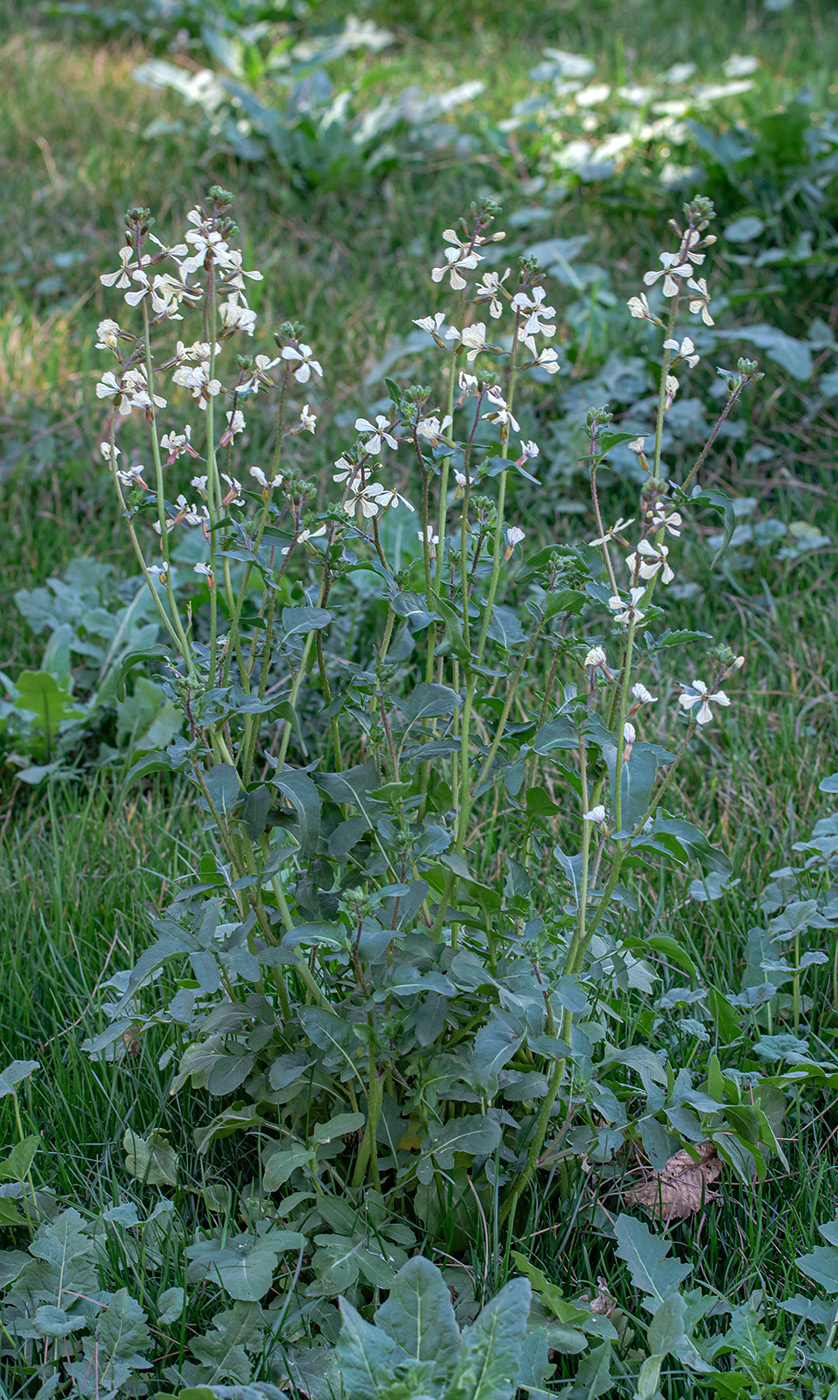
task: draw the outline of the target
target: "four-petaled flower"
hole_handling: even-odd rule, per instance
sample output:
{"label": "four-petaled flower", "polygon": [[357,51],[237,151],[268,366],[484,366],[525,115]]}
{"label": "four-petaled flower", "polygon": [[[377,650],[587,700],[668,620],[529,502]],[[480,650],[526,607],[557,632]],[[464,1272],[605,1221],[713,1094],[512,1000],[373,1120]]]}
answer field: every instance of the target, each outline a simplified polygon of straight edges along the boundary
{"label": "four-petaled flower", "polygon": [[647,298],[645,293],[641,293],[639,296],[635,296],[629,299],[627,303],[628,308],[632,317],[647,320],[654,324],[661,324],[658,318],[650,310]]}
{"label": "four-petaled flower", "polygon": [[627,519],[619,518],[613,526],[603,535],[589,542],[589,547],[595,547],[603,545],[619,534],[635,521],[633,517]]}
{"label": "four-petaled flower", "polygon": [[414,319],[414,324],[424,331],[434,336],[438,336],[442,325],[445,320],[445,313],[441,312],[437,312],[432,316],[422,318]]}
{"label": "four-petaled flower", "polygon": [[226,332],[230,334],[237,330],[243,331],[247,334],[253,336],[256,320],[256,312],[243,305],[239,305],[233,297],[220,304],[218,310],[219,318],[222,328],[222,334]]}
{"label": "four-petaled flower", "polygon": [[583,820],[591,822],[604,827],[606,820],[606,810],[604,804],[597,804],[583,815]]}
{"label": "four-petaled flower", "polygon": [[440,282],[448,272],[451,287],[456,290],[463,290],[468,285],[462,271],[476,268],[482,259],[482,255],[478,254],[473,245],[464,243],[452,228],[444,231],[442,237],[445,242],[453,246],[444,249],[445,265],[434,267],[431,272],[431,277],[434,282]]}
{"label": "four-petaled flower", "polygon": [[320,362],[313,357],[314,353],[312,347],[304,343],[300,343],[298,347],[286,346],[281,350],[281,358],[296,365],[293,371],[294,377],[299,383],[307,383],[313,371],[318,377],[323,378],[323,371]]}
{"label": "four-petaled flower", "polygon": [[663,277],[663,293],[665,297],[674,297],[680,292],[680,277],[691,277],[692,269],[690,262],[681,262],[677,254],[664,252],[659,255],[659,260],[662,264],[661,269],[654,271],[649,271],[644,274],[643,281],[646,286],[651,286]]}
{"label": "four-petaled flower", "polygon": [[683,518],[677,510],[670,510],[668,504],[661,499],[654,505],[651,521],[652,529],[663,529],[675,538],[680,536],[683,523]]}
{"label": "four-petaled flower", "polygon": [[445,338],[458,341],[462,347],[467,349],[467,363],[473,363],[477,355],[487,348],[486,329],[485,323],[480,323],[467,327],[461,332],[455,327],[448,327]]}
{"label": "four-petaled flower", "polygon": [[662,580],[665,585],[676,576],[668,562],[668,546],[662,544],[656,545],[647,539],[642,539],[637,547],[637,552],[626,556],[626,565],[633,578],[636,574],[645,581],[652,578],[662,569]]}
{"label": "four-petaled flower", "polygon": [[490,271],[484,273],[481,281],[475,289],[475,300],[480,302],[489,301],[489,315],[494,319],[498,319],[502,315],[503,305],[501,297],[504,293],[503,284],[511,273],[508,267],[502,276]]}
{"label": "four-petaled flower", "polygon": [[357,418],[354,425],[356,432],[364,432],[372,434],[363,444],[364,451],[371,455],[377,455],[381,452],[382,442],[386,442],[392,449],[398,448],[398,441],[389,430],[390,426],[389,419],[384,415],[380,414],[376,416],[375,424],[362,417]]}
{"label": "four-petaled flower", "polygon": [[646,591],[645,587],[633,586],[629,589],[630,601],[626,602],[620,595],[612,595],[608,601],[609,608],[615,615],[615,621],[623,623],[638,622],[642,620],[645,615],[638,606]]}
{"label": "four-petaled flower", "polygon": [[427,440],[432,446],[437,447],[445,436],[446,432],[452,425],[451,415],[446,415],[441,422],[438,416],[434,415],[422,419],[417,423],[416,428],[417,435]]}
{"label": "four-petaled flower", "polygon": [[543,318],[551,318],[556,315],[555,307],[544,305],[546,292],[543,286],[537,286],[532,289],[532,296],[523,290],[512,297],[511,308],[520,314],[525,314],[527,318],[521,328],[521,338],[526,342],[537,334],[541,334],[548,338],[555,334],[556,324],[542,324]]}
{"label": "four-petaled flower", "polygon": [[699,362],[700,357],[695,351],[695,345],[690,337],[684,337],[680,344],[674,337],[663,341],[663,348],[676,352],[676,361],[685,361],[691,369]]}
{"label": "four-petaled flower", "polygon": [[711,708],[711,704],[727,707],[731,702],[723,690],[711,692],[703,681],[693,680],[690,686],[682,683],[682,693],[679,699],[680,706],[687,711],[692,710],[696,705],[700,706],[696,721],[700,725],[704,725],[712,721],[713,715]]}

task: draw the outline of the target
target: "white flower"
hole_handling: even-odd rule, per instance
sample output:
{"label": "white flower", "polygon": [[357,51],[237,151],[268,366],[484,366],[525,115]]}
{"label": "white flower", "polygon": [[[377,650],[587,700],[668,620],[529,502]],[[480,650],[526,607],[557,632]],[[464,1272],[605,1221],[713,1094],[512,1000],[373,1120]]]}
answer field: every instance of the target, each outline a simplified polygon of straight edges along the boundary
{"label": "white flower", "polygon": [[206,577],[210,588],[214,583],[214,573],[211,567],[202,562],[194,564],[193,571],[197,574]]}
{"label": "white flower", "polygon": [[[134,250],[129,246],[124,246],[119,251],[120,267],[117,271],[100,275],[100,283],[107,287],[115,286],[121,289],[131,286],[131,275],[138,265],[133,262]],[[148,262],[148,258],[144,258],[144,262]]]}
{"label": "white flower", "polygon": [[695,345],[690,337],[686,337],[679,343],[674,337],[663,341],[663,348],[676,352],[676,360],[685,361],[691,369],[699,363],[700,357],[695,351]]}
{"label": "white flower", "polygon": [[231,410],[225,412],[228,426],[220,438],[220,446],[228,446],[234,439],[239,434],[245,429],[245,419],[241,410],[237,409],[235,411]]}
{"label": "white flower", "polygon": [[623,762],[626,762],[630,757],[632,749],[637,737],[634,725],[626,720],[623,730],[624,747],[623,752]]}
{"label": "white flower", "polygon": [[[187,346],[184,342],[178,341],[174,361],[178,364],[186,362],[199,362],[205,360],[209,360],[212,354],[212,347],[210,343],[197,341]],[[221,343],[215,342],[215,353],[218,354],[222,348]]]}
{"label": "white flower", "polygon": [[[328,527],[324,524],[318,528],[313,530],[307,528],[300,531],[295,540],[295,544],[303,544],[309,541],[324,536]],[[280,550],[281,555],[285,556],[289,554],[294,545],[289,545]]]}
{"label": "white flower", "polygon": [[655,324],[660,324],[659,320],[650,310],[646,294],[642,293],[629,299],[627,303],[628,308],[632,317],[647,320]]}
{"label": "white flower", "polygon": [[360,482],[361,477],[356,464],[352,463],[349,459],[342,455],[334,464],[338,470],[333,476],[333,480],[339,483],[353,481],[357,478]]}
{"label": "white flower", "polygon": [[500,437],[504,439],[508,437],[510,424],[514,431],[519,431],[519,423],[509,409],[499,386],[494,386],[487,391],[486,398],[494,406],[491,411],[483,414],[482,418],[496,423],[500,430]]}
{"label": "white flower", "polygon": [[540,454],[540,450],[537,444],[533,441],[522,441],[521,446],[520,461],[535,460]]}
{"label": "white flower", "polygon": [[155,564],[148,566],[147,571],[150,576],[156,581],[162,584],[166,584],[167,575],[168,571],[165,565],[162,566]]}
{"label": "white flower", "polygon": [[671,407],[679,388],[679,380],[673,374],[667,374],[665,382],[665,400],[664,409],[667,413]]}
{"label": "white flower", "polygon": [[545,347],[536,355],[535,343],[530,336],[524,340],[534,357],[533,361],[522,367],[527,368],[540,367],[551,375],[559,371],[560,367],[557,351],[550,347]]}
{"label": "white flower", "polygon": [[191,480],[190,485],[201,494],[205,495],[207,486],[208,477],[205,475],[196,475]]}
{"label": "white flower", "polygon": [[[125,371],[119,381],[112,371],[105,372],[96,387],[97,398],[109,398],[121,416],[128,416],[134,407],[151,408],[153,399],[148,392],[144,368],[141,366]],[[153,403],[159,407],[166,407],[166,400],[154,394]]]}
{"label": "white flower", "polygon": [[700,726],[712,721],[713,717],[711,703],[726,707],[731,703],[725,692],[721,690],[711,693],[703,681],[694,680],[689,686],[682,684],[682,693],[679,699],[680,706],[688,711],[697,705],[701,706],[696,720]]}
{"label": "white flower", "polygon": [[222,392],[222,383],[216,378],[210,379],[210,361],[206,360],[197,366],[181,365],[173,372],[173,381],[182,386],[188,388],[201,409],[205,411],[208,400]]}
{"label": "white flower", "polygon": [[246,376],[241,381],[238,387],[239,396],[258,393],[260,385],[272,387],[273,382],[268,373],[271,369],[281,362],[281,357],[271,358],[264,354],[257,354],[254,359],[254,367],[250,373],[244,372]]}
{"label": "white flower", "polygon": [[438,417],[434,415],[420,420],[417,424],[416,429],[418,435],[426,439],[432,446],[437,447],[452,424],[452,418],[447,414],[441,422]]}
{"label": "white flower", "polygon": [[305,403],[301,409],[300,416],[299,430],[314,433],[316,428],[317,416],[310,411],[309,404]]}
{"label": "white flower", "polygon": [[228,489],[223,498],[221,503],[224,508],[234,503],[243,504],[239,499],[243,488],[240,482],[226,473],[221,473],[222,479],[228,484]]}
{"label": "white flower", "polygon": [[688,288],[693,292],[693,296],[689,299],[689,309],[692,314],[700,315],[704,323],[708,326],[714,326],[714,321],[709,312],[710,296],[705,278],[696,279],[690,278],[687,284]]}
{"label": "white flower", "polygon": [[218,310],[219,318],[223,331],[230,333],[240,329],[249,335],[253,336],[256,320],[256,312],[244,306],[236,304],[235,298],[231,298],[221,304]]}
{"label": "white flower", "polygon": [[584,663],[585,668],[596,668],[604,666],[608,663],[604,649],[600,646],[595,646],[587,652]]}
{"label": "white flower", "polygon": [[502,285],[510,275],[510,270],[508,267],[502,276],[490,271],[484,273],[481,281],[475,289],[475,301],[489,301],[489,313],[494,320],[501,317],[503,309],[503,303],[501,299]]}
{"label": "white flower", "polygon": [[467,478],[465,474],[455,468],[454,471],[455,485],[456,483],[455,499],[461,499],[464,494],[467,487],[471,487],[478,484],[478,477],[475,476]]}
{"label": "white flower", "polygon": [[597,804],[583,815],[583,820],[592,822],[600,826],[604,826],[606,819],[606,810],[604,804]]}
{"label": "white flower", "polygon": [[456,327],[449,327],[446,333],[446,339],[459,341],[461,345],[467,349],[467,363],[473,363],[477,355],[487,347],[486,330],[485,323],[476,323],[478,324],[467,327],[461,332]]}
{"label": "white flower", "polygon": [[429,524],[426,528],[425,534],[421,529],[418,533],[418,537],[420,541],[427,544],[430,559],[435,560],[436,556],[436,548],[439,543],[439,535],[434,531],[433,526]]}
{"label": "white flower", "polygon": [[[702,252],[700,253],[692,250],[701,242],[701,235],[698,229],[690,229],[686,235],[682,247],[684,256],[695,265],[701,265],[705,260],[706,255]],[[715,238],[708,241],[715,241]]]}
{"label": "white flower", "polygon": [[209,220],[205,220],[198,209],[192,209],[187,216],[187,220],[195,226],[185,233],[186,242],[193,247],[193,254],[182,263],[183,272],[191,274],[210,261],[216,262],[222,269],[230,264],[232,252],[220,233],[212,228]]}
{"label": "white flower", "polygon": [[521,338],[525,341],[539,333],[549,338],[555,334],[556,324],[542,324],[543,318],[551,318],[556,315],[555,307],[543,305],[547,294],[543,286],[537,286],[532,289],[532,296],[522,291],[513,296],[511,306],[518,314],[527,313],[527,318],[521,328]]}
{"label": "white flower", "polygon": [[147,482],[143,479],[143,475],[145,468],[142,464],[138,464],[130,468],[117,470],[118,479],[125,485],[130,486],[138,485],[147,490],[149,489]]}
{"label": "white flower", "polygon": [[640,705],[655,702],[658,697],[653,696],[645,686],[641,683],[637,681],[632,687],[631,693],[633,697]]}
{"label": "white flower", "polygon": [[629,589],[630,599],[628,603],[619,595],[612,595],[608,601],[608,606],[615,615],[615,621],[623,623],[638,622],[646,615],[638,608],[638,604],[645,594],[646,588],[633,586]]}
{"label": "white flower", "polygon": [[100,445],[100,450],[103,457],[109,465],[113,464],[121,454],[121,449],[115,444],[112,449],[110,442],[102,442]]}
{"label": "white flower", "polygon": [[664,584],[668,583],[676,576],[668,563],[668,546],[662,544],[656,545],[647,539],[642,539],[637,547],[637,552],[627,556],[626,564],[633,578],[637,571],[641,579],[647,580],[653,578],[658,571],[662,569],[662,580]]}
{"label": "white flower", "polygon": [[363,444],[364,451],[372,455],[377,455],[381,452],[382,442],[386,442],[394,451],[398,446],[398,441],[389,430],[389,419],[384,415],[378,414],[374,424],[364,417],[357,418],[354,425],[356,431],[373,434]]}
{"label": "white flower", "polygon": [[271,480],[269,480],[262,469],[257,466],[250,466],[249,473],[257,482],[262,487],[264,492],[276,489],[282,484],[282,478],[279,474]]}
{"label": "white flower", "polygon": [[525,537],[525,531],[519,527],[515,526],[510,526],[507,531],[507,546],[503,557],[506,562],[510,559],[516,545],[522,541]]}
{"label": "white flower", "polygon": [[120,332],[120,328],[117,322],[111,319],[104,319],[98,324],[96,344],[95,348],[110,349],[116,353],[118,349],[118,336]]}
{"label": "white flower", "polygon": [[364,517],[370,519],[400,502],[413,512],[414,508],[408,500],[397,492],[387,488],[381,482],[374,482],[359,487],[360,477],[350,485],[350,494],[344,504],[345,513],[352,515],[358,507]]}
{"label": "white flower", "polygon": [[248,271],[243,269],[242,264],[243,259],[240,250],[229,250],[224,261],[224,280],[227,286],[232,288],[243,297],[245,289],[244,277],[253,280],[263,280],[263,275],[259,270]]}
{"label": "white flower", "polygon": [[440,282],[448,272],[451,287],[456,290],[462,290],[467,284],[462,272],[477,267],[479,262],[483,260],[472,245],[466,244],[461,240],[453,229],[446,229],[442,236],[444,241],[452,245],[444,250],[446,265],[434,267],[431,272],[431,277],[434,282]]}
{"label": "white flower", "polygon": [[646,272],[642,280],[646,286],[650,286],[657,282],[659,278],[664,277],[663,292],[665,297],[672,297],[678,294],[680,290],[680,278],[691,276],[692,268],[689,262],[681,262],[677,254],[665,252],[658,255],[662,266],[660,270]]}
{"label": "white flower", "polygon": [[589,542],[589,547],[595,547],[603,545],[626,529],[630,525],[634,522],[634,517],[626,519],[619,518],[615,524],[602,536]]}
{"label": "white flower", "polygon": [[445,320],[445,313],[441,312],[437,312],[432,316],[416,319],[414,319],[414,324],[424,331],[436,337],[439,336],[440,329]]}
{"label": "white flower", "polygon": [[194,458],[198,458],[199,454],[191,445],[191,425],[186,424],[182,434],[170,432],[162,436],[160,440],[160,448],[168,454],[166,465],[171,465],[183,452]]}
{"label": "white flower", "polygon": [[298,347],[286,346],[281,351],[281,358],[297,365],[293,372],[295,379],[301,383],[307,383],[313,371],[318,377],[323,378],[323,371],[320,362],[313,358],[314,353],[312,347],[301,342]]}
{"label": "white flower", "polygon": [[645,455],[645,437],[641,436],[626,443],[626,449],[639,456]]}
{"label": "white flower", "polygon": [[659,500],[654,507],[651,521],[652,529],[663,529],[676,538],[680,536],[683,525],[683,518],[677,510],[669,510],[666,502]]}

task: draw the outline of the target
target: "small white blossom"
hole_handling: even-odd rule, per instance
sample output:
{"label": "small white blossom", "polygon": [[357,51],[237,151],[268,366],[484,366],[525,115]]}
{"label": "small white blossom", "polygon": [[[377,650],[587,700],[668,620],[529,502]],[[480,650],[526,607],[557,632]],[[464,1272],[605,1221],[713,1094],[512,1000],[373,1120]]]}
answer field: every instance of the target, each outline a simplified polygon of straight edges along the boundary
{"label": "small white blossom", "polygon": [[475,269],[482,260],[482,255],[478,254],[474,246],[463,242],[453,229],[446,229],[442,236],[444,241],[451,245],[444,250],[445,265],[434,267],[431,272],[431,277],[434,282],[440,282],[448,272],[451,286],[454,290],[462,290],[468,285],[462,271]]}
{"label": "small white blossom", "polygon": [[427,440],[432,446],[437,447],[452,424],[452,418],[447,414],[441,422],[438,417],[434,415],[420,420],[417,424],[416,429],[417,435]]}
{"label": "small white blossom", "polygon": [[[129,246],[123,246],[119,251],[120,267],[117,271],[100,275],[100,283],[107,287],[117,286],[120,290],[131,286],[131,275],[138,265],[133,262],[134,250]],[[142,262],[146,263],[150,260],[145,257]]]}
{"label": "small white blossom", "polygon": [[662,580],[665,585],[676,577],[668,562],[668,546],[662,544],[656,545],[647,539],[642,539],[637,547],[637,552],[627,556],[625,562],[633,578],[639,572],[639,577],[645,580],[653,578],[658,571],[662,569]]}
{"label": "small white blossom", "polygon": [[193,566],[193,571],[197,574],[206,577],[209,586],[212,587],[214,583],[214,573],[211,567],[201,561]]}
{"label": "small white blossom", "polygon": [[[324,524],[313,530],[306,528],[300,531],[295,540],[295,544],[304,544],[309,541],[324,536],[328,527]],[[285,556],[289,554],[294,546],[290,545],[280,549],[281,555]]]}
{"label": "small white blossom", "polygon": [[646,286],[651,286],[663,277],[663,293],[665,297],[670,298],[677,295],[680,291],[680,277],[691,277],[692,268],[689,262],[681,262],[677,254],[665,252],[659,255],[659,260],[662,265],[661,269],[656,271],[649,271],[644,274],[643,281]]}
{"label": "small white blossom", "polygon": [[263,489],[264,493],[278,488],[282,483],[282,476],[277,475],[271,480],[269,480],[263,470],[257,466],[250,466],[249,473]]}
{"label": "small white blossom", "polygon": [[507,531],[507,546],[503,557],[505,562],[511,558],[515,546],[525,538],[525,531],[519,527],[515,526],[510,526]]}
{"label": "small white blossom", "polygon": [[116,353],[118,349],[118,337],[120,333],[120,328],[117,322],[111,319],[104,319],[98,324],[96,344],[95,348],[110,349]]}
{"label": "small white blossom", "polygon": [[637,681],[632,687],[631,693],[633,697],[640,705],[655,702],[658,697],[652,695],[646,687],[641,683]]}
{"label": "small white blossom", "polygon": [[667,413],[671,407],[679,388],[679,381],[676,376],[667,373],[665,383],[665,398],[664,409]]}
{"label": "small white blossom", "polygon": [[244,431],[246,425],[244,415],[241,410],[237,409],[234,411],[230,410],[226,411],[226,417],[228,425],[220,440],[220,445],[225,446],[232,442],[237,435]]}
{"label": "small white blossom", "polygon": [[510,270],[508,267],[502,276],[490,271],[484,272],[482,279],[475,289],[475,301],[489,301],[489,314],[494,319],[500,318],[503,310],[503,303],[501,299],[503,284],[510,275]]}
{"label": "small white blossom", "polygon": [[545,318],[549,320],[556,315],[555,307],[544,305],[546,292],[543,286],[537,286],[532,289],[532,296],[523,291],[513,296],[511,303],[512,309],[527,317],[521,328],[521,338],[526,341],[537,334],[541,334],[548,338],[554,335],[556,328],[555,324],[542,324]]}
{"label": "small white blossom", "polygon": [[436,337],[439,336],[440,330],[445,320],[445,313],[438,312],[431,316],[415,319],[413,323],[422,330]]}
{"label": "small white blossom", "polygon": [[521,441],[520,461],[535,460],[540,454],[540,450],[537,444],[533,441]]}
{"label": "small white blossom", "polygon": [[433,526],[429,524],[426,528],[426,534],[421,529],[418,533],[419,540],[427,544],[430,558],[435,561],[436,555],[436,549],[439,543],[439,535],[434,531]]}
{"label": "small white blossom", "polygon": [[221,505],[225,508],[232,504],[244,504],[239,499],[243,489],[240,482],[226,473],[221,473],[222,479],[227,483],[228,489],[222,499]]}
{"label": "small white blossom", "polygon": [[634,725],[630,722],[626,721],[623,728],[623,737],[624,741],[623,760],[624,762],[628,760],[637,737]]}
{"label": "small white blossom", "polygon": [[708,327],[715,324],[709,310],[710,296],[705,278],[696,279],[690,278],[687,285],[693,294],[688,301],[689,309],[692,314],[700,315],[702,320]]}
{"label": "small white blossom", "polygon": [[584,663],[585,668],[595,668],[604,667],[607,663],[606,653],[601,646],[595,646],[587,652]]}
{"label": "small white blossom", "polygon": [[199,454],[191,445],[191,425],[187,424],[181,434],[170,432],[162,436],[160,440],[160,448],[168,454],[166,465],[170,465],[181,455],[185,453],[193,458],[198,458]]}
{"label": "small white blossom", "polygon": [[203,495],[207,494],[206,493],[208,478],[206,475],[197,475],[192,478],[190,483],[193,488]]}
{"label": "small white blossom", "polygon": [[145,468],[141,463],[129,468],[117,470],[117,476],[121,483],[130,487],[138,485],[147,490],[149,489],[148,484],[144,479],[143,475]]}
{"label": "small white blossom", "polygon": [[172,377],[175,383],[189,389],[193,398],[197,401],[200,408],[205,411],[209,398],[216,396],[222,392],[222,383],[216,378],[210,378],[210,360],[205,360],[199,366],[181,365],[176,368]]}
{"label": "small white blossom", "polygon": [[700,707],[697,718],[698,725],[704,725],[712,721],[713,715],[711,708],[711,704],[727,707],[731,703],[724,691],[720,690],[711,693],[703,681],[694,680],[689,686],[682,684],[682,693],[679,699],[679,703],[682,708],[688,711],[698,704]]}
{"label": "small white blossom", "polygon": [[384,415],[378,414],[374,424],[364,417],[357,418],[354,425],[356,432],[363,432],[373,434],[363,443],[364,451],[372,455],[377,455],[381,452],[382,442],[386,442],[394,451],[398,446],[398,441],[389,430],[389,419]]}
{"label": "small white blossom", "polygon": [[111,466],[121,454],[121,449],[114,444],[113,448],[109,442],[102,442],[100,445],[100,451],[106,462]]}
{"label": "small white blossom", "polygon": [[256,312],[242,305],[238,305],[234,299],[230,298],[219,306],[218,313],[223,332],[231,333],[237,330],[243,331],[249,335],[253,335],[256,322]]}
{"label": "small white blossom", "polygon": [[642,293],[629,299],[627,303],[628,308],[632,317],[640,319],[644,319],[654,324],[660,324],[659,320],[650,310],[646,294]]}
{"label": "small white blossom", "polygon": [[613,526],[602,536],[589,542],[589,547],[597,547],[603,545],[622,532],[635,521],[633,517],[627,519],[619,518]]}
{"label": "small white blossom", "polygon": [[615,621],[623,623],[638,622],[642,620],[645,615],[638,606],[646,591],[645,587],[634,586],[629,589],[630,599],[628,603],[619,595],[612,595],[608,601],[608,606],[615,615]]}
{"label": "small white blossom", "polygon": [[455,485],[456,483],[455,499],[461,499],[464,494],[467,487],[471,487],[478,484],[478,479],[475,475],[469,478],[455,467],[454,471]]}
{"label": "small white blossom", "polygon": [[457,402],[458,407],[462,406],[466,399],[472,395],[476,395],[479,390],[479,381],[477,376],[471,374],[462,369],[459,374],[458,381],[460,392]]}
{"label": "small white blossom", "polygon": [[231,288],[243,299],[245,288],[244,278],[255,280],[263,280],[263,274],[259,270],[246,271],[242,265],[243,261],[242,254],[239,250],[229,250],[224,263],[224,281],[227,287]]}
{"label": "small white blossom", "polygon": [[695,351],[695,345],[690,337],[684,337],[680,344],[677,339],[673,338],[668,339],[663,342],[663,348],[676,352],[677,359],[686,362],[691,369],[700,362],[700,357]]}
{"label": "small white blossom", "polygon": [[493,406],[492,410],[482,415],[483,419],[496,423],[499,427],[501,439],[508,437],[510,424],[514,431],[519,431],[519,423],[509,409],[502,392],[499,386],[494,386],[487,391],[486,398]]}
{"label": "small white blossom", "polygon": [[683,518],[677,510],[669,510],[667,503],[661,500],[657,502],[653,509],[651,524],[654,529],[664,529],[671,535],[676,538],[680,536],[683,525]]}
{"label": "small white blossom", "polygon": [[162,584],[166,583],[168,571],[165,565],[152,564],[148,566],[147,571],[150,576],[156,581]]}
{"label": "small white blossom", "polygon": [[284,346],[281,352],[281,358],[296,365],[293,373],[296,380],[301,383],[307,383],[313,371],[318,377],[323,378],[323,371],[320,362],[313,357],[314,353],[312,347],[301,342],[298,347]]}
{"label": "small white blossom", "polygon": [[597,804],[583,815],[583,820],[592,822],[600,826],[604,826],[606,821],[606,810],[604,804]]}
{"label": "small white blossom", "polygon": [[310,411],[309,405],[307,402],[300,411],[300,430],[314,433],[316,428],[317,416]]}
{"label": "small white blossom", "polygon": [[533,361],[523,367],[526,368],[541,368],[551,375],[557,373],[560,368],[557,351],[551,347],[545,347],[536,355],[535,345],[531,338],[526,338],[525,342],[535,357]]}
{"label": "small white blossom", "polygon": [[453,326],[448,328],[445,338],[458,341],[467,351],[467,363],[473,363],[477,355],[487,347],[486,330],[485,323],[476,323],[478,324],[467,327],[461,332]]}

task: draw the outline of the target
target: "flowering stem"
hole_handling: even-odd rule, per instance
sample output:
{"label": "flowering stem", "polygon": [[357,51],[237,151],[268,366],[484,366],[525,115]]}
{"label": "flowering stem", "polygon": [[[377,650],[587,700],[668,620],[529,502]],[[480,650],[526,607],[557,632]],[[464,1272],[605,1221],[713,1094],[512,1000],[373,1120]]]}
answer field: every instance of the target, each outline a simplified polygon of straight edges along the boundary
{"label": "flowering stem", "polygon": [[631,668],[636,621],[633,615],[629,623],[624,652],[616,739],[617,751],[615,762],[614,812],[616,831],[621,832],[622,769],[625,740],[624,731],[628,706],[628,699],[631,676]]}
{"label": "flowering stem", "polygon": [[[671,352],[667,347],[664,351],[660,380],[655,438],[653,468],[653,478],[656,482],[660,480],[661,454],[663,425],[666,407],[666,384],[671,357]],[[679,295],[675,295],[672,300],[668,325],[665,339],[669,341],[673,336],[678,311]]]}

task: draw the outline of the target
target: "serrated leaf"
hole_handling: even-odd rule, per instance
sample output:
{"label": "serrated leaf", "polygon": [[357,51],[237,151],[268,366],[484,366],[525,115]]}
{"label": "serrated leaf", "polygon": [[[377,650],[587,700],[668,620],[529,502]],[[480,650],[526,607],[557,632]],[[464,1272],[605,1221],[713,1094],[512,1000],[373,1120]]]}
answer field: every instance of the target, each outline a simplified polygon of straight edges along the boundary
{"label": "serrated leaf", "polygon": [[691,1271],[690,1266],[668,1258],[669,1245],[651,1232],[644,1222],[627,1215],[619,1215],[615,1223],[615,1231],[619,1245],[617,1255],[628,1264],[634,1286],[647,1295],[646,1306],[655,1311],[666,1298],[677,1292],[681,1284]]}

